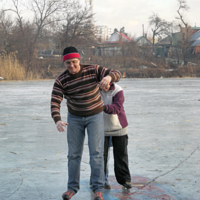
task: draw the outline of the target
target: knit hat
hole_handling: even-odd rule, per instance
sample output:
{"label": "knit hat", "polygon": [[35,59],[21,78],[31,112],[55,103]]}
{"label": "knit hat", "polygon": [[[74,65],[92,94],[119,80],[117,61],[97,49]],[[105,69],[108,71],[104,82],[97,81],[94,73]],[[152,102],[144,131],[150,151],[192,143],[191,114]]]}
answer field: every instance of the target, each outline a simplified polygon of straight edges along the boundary
{"label": "knit hat", "polygon": [[63,52],[63,62],[68,59],[79,58],[80,60],[80,56],[77,49],[75,47],[71,46],[67,47],[66,47]]}

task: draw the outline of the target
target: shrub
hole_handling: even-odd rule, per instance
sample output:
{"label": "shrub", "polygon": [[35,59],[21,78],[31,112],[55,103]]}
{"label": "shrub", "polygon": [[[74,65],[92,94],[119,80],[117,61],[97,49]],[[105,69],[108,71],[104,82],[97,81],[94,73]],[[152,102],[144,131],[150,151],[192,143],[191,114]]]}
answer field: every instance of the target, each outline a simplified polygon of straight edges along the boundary
{"label": "shrub", "polygon": [[39,77],[39,75],[34,74],[32,71],[28,73],[26,73],[25,67],[21,64],[19,62],[16,57],[16,53],[15,52],[8,54],[7,54],[4,52],[3,52],[0,57],[0,76],[4,78],[6,80],[25,80],[38,79]]}

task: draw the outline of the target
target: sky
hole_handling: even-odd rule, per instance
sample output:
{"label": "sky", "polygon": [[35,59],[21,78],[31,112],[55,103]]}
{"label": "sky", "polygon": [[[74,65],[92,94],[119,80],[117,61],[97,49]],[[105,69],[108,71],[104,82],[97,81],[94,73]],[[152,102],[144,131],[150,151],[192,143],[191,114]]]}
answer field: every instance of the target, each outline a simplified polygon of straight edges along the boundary
{"label": "sky", "polygon": [[[138,37],[142,35],[143,31],[142,24],[144,24],[144,32],[147,33],[147,36],[151,36],[151,30],[148,24],[148,18],[154,13],[158,14],[161,19],[165,19],[167,21],[173,21],[177,15],[178,4],[177,0],[118,0],[93,0],[93,11],[95,14],[94,19],[95,25],[103,25],[107,26],[112,29],[112,32],[116,27],[119,31],[120,28],[125,27],[125,32],[132,36]],[[187,21],[192,27],[195,26],[200,27],[200,0],[186,0],[187,4],[190,8],[189,11],[185,12],[186,15],[184,16]],[[83,2],[86,0],[79,0]]]}
{"label": "sky", "polygon": [[[113,32],[116,27],[119,31],[123,26],[125,28],[125,32],[130,36],[134,37],[138,37],[143,35],[143,24],[144,26],[144,31],[147,35],[147,37],[151,37],[152,33],[151,29],[148,23],[148,19],[153,13],[157,14],[160,18],[170,22],[175,21],[177,16],[178,2],[177,0],[118,0],[93,0],[93,5],[94,21],[95,25],[101,25],[108,26]],[[187,4],[190,8],[185,14],[184,18],[193,28],[195,25],[200,28],[200,0],[186,0]],[[12,0],[0,0],[0,4],[7,2],[8,4]],[[80,3],[85,4],[85,2],[89,4],[88,0],[79,0]],[[26,1],[28,0],[21,0]],[[27,14],[30,15],[30,13]]]}

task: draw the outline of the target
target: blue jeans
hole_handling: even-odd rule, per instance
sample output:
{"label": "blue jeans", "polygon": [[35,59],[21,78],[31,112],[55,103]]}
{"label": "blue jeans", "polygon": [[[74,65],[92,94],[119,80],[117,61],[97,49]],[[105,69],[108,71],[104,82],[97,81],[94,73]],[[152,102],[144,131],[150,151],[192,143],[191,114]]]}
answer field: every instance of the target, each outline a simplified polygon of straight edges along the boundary
{"label": "blue jeans", "polygon": [[110,158],[110,146],[111,148],[113,146],[112,141],[112,136],[110,136],[108,147],[108,154],[107,161],[106,170],[105,179],[105,183],[109,184],[108,178],[109,174],[108,162]]}
{"label": "blue jeans", "polygon": [[92,185],[92,189],[94,193],[98,192],[103,192],[104,180],[104,159],[103,155],[104,147],[104,129],[103,112],[92,116],[83,117],[74,115],[68,112],[67,138],[68,144],[68,190],[72,191],[76,193],[80,187],[80,167],[83,150],[84,141],[85,137],[85,129],[87,129],[88,138],[88,142],[90,157],[91,177]]}
{"label": "blue jeans", "polygon": [[[108,184],[109,184],[108,178],[109,174],[109,171],[108,162],[110,158],[110,148],[109,146],[108,151],[107,163],[106,168],[105,179],[105,183]],[[104,165],[104,167],[105,167],[105,166]]]}

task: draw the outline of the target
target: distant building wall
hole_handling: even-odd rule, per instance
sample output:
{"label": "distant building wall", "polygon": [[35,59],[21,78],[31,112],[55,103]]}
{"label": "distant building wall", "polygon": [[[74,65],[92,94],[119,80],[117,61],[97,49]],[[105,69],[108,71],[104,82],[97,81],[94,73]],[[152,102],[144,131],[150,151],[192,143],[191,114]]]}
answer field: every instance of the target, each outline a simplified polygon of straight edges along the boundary
{"label": "distant building wall", "polygon": [[100,26],[96,26],[96,36],[98,40],[102,42],[107,40],[111,35],[111,28],[108,27],[103,25],[98,25]]}

